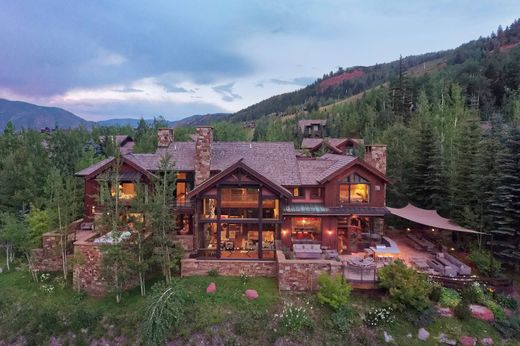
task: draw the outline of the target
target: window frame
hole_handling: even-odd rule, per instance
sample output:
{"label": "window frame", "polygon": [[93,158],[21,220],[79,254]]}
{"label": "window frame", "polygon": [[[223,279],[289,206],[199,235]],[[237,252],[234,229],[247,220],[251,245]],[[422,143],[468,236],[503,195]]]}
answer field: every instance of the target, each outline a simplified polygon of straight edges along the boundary
{"label": "window frame", "polygon": [[[295,185],[292,189],[293,199],[305,199],[305,195],[306,189],[302,187],[296,186]],[[298,196],[295,196],[294,193],[295,190],[298,190]]]}
{"label": "window frame", "polygon": [[[338,183],[338,204],[341,205],[346,204],[365,205],[370,204],[372,196],[371,189],[371,184],[369,180],[356,173],[351,173],[351,174],[342,179]],[[366,185],[367,189],[367,202],[352,202],[351,197],[351,185]],[[342,201],[341,196],[341,186],[347,186],[347,201]]]}

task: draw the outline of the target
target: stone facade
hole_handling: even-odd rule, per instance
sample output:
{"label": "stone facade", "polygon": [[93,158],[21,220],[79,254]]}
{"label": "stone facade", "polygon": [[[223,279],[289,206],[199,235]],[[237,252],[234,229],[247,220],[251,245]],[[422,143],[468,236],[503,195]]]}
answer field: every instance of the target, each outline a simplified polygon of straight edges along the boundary
{"label": "stone facade", "polygon": [[186,258],[181,260],[181,277],[190,276],[207,275],[209,270],[216,270],[220,276],[237,276],[244,274],[254,277],[276,277],[277,269],[277,263],[274,261],[262,261],[240,260],[203,260]]}
{"label": "stone facade", "polygon": [[76,265],[75,265],[73,273],[73,287],[78,288],[82,291],[92,296],[104,296],[107,292],[107,288],[102,278],[101,269],[101,263],[102,255],[100,247],[90,242],[76,242],[74,249],[75,255],[81,257],[81,263]]}
{"label": "stone facade", "polygon": [[172,142],[173,142],[174,138],[174,134],[173,129],[167,128],[160,128],[157,133],[158,147],[162,148],[169,147]]}
{"label": "stone facade", "polygon": [[296,260],[286,259],[282,251],[277,251],[278,269],[277,275],[279,290],[282,291],[314,291],[318,289],[318,279],[321,273],[326,273],[332,275],[343,275],[343,264],[340,262],[329,260]]}
{"label": "stone facade", "polygon": [[173,242],[182,246],[186,252],[190,252],[194,250],[194,239],[193,235],[175,235],[173,238]]}
{"label": "stone facade", "polygon": [[55,233],[50,232],[46,233],[42,236],[42,248],[32,250],[33,262],[33,270],[40,272],[49,272],[62,271],[63,269],[62,265],[61,246],[61,242],[60,235]]}
{"label": "stone facade", "polygon": [[387,145],[365,145],[365,151],[364,160],[384,174],[386,174],[387,164]]}
{"label": "stone facade", "polygon": [[210,177],[211,148],[213,140],[213,132],[212,127],[197,127],[196,132],[195,155],[195,186],[199,185]]}

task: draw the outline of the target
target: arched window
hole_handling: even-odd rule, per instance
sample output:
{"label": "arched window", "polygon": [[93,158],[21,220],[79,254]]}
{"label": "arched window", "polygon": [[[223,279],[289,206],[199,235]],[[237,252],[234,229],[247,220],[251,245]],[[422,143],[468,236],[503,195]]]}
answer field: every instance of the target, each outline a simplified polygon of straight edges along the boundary
{"label": "arched window", "polygon": [[339,186],[339,204],[360,203],[369,203],[369,196],[370,186],[368,181],[360,176],[354,173],[341,180]]}

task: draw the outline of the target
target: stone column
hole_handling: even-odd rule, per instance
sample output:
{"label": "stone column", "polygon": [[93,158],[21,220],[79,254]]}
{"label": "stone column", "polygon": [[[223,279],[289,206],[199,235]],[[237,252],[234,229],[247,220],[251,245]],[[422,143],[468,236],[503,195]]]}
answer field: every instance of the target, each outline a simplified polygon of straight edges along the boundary
{"label": "stone column", "polygon": [[195,186],[199,185],[210,177],[211,152],[212,146],[213,136],[212,127],[198,127],[196,130],[195,157]]}
{"label": "stone column", "polygon": [[386,174],[387,162],[387,145],[372,144],[374,145],[365,145],[365,151],[364,160],[378,170],[384,174]]}

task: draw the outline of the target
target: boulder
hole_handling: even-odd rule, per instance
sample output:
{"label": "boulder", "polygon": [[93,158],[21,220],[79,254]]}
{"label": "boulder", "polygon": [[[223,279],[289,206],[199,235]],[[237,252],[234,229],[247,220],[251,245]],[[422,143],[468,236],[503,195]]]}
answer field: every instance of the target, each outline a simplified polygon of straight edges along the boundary
{"label": "boulder", "polygon": [[469,336],[461,336],[459,339],[459,344],[462,346],[475,346],[477,341],[477,339],[473,337]]}
{"label": "boulder", "polygon": [[437,339],[438,339],[439,343],[446,344],[446,345],[450,345],[454,346],[457,345],[457,340],[449,338],[446,334],[442,333],[440,333]]}
{"label": "boulder", "polygon": [[485,321],[494,321],[494,316],[492,311],[488,308],[484,306],[471,304],[469,307],[472,316],[478,319]]}
{"label": "boulder", "polygon": [[252,300],[254,300],[258,298],[259,296],[256,290],[249,289],[245,291],[245,295],[247,299]]}
{"label": "boulder", "polygon": [[384,332],[384,338],[386,343],[390,343],[394,342],[394,338],[389,334],[385,331]]}
{"label": "boulder", "polygon": [[443,307],[438,305],[437,304],[436,309],[440,316],[445,317],[453,317],[454,315],[453,311],[448,307]]}
{"label": "boulder", "polygon": [[217,288],[216,289],[216,284],[213,282],[211,282],[208,286],[206,290],[206,293],[215,293]]}
{"label": "boulder", "polygon": [[486,346],[493,346],[494,344],[494,342],[492,338],[490,337],[485,337],[480,340],[480,344]]}
{"label": "boulder", "polygon": [[418,332],[418,339],[422,341],[426,341],[429,338],[430,334],[426,329],[422,328],[420,328]]}

